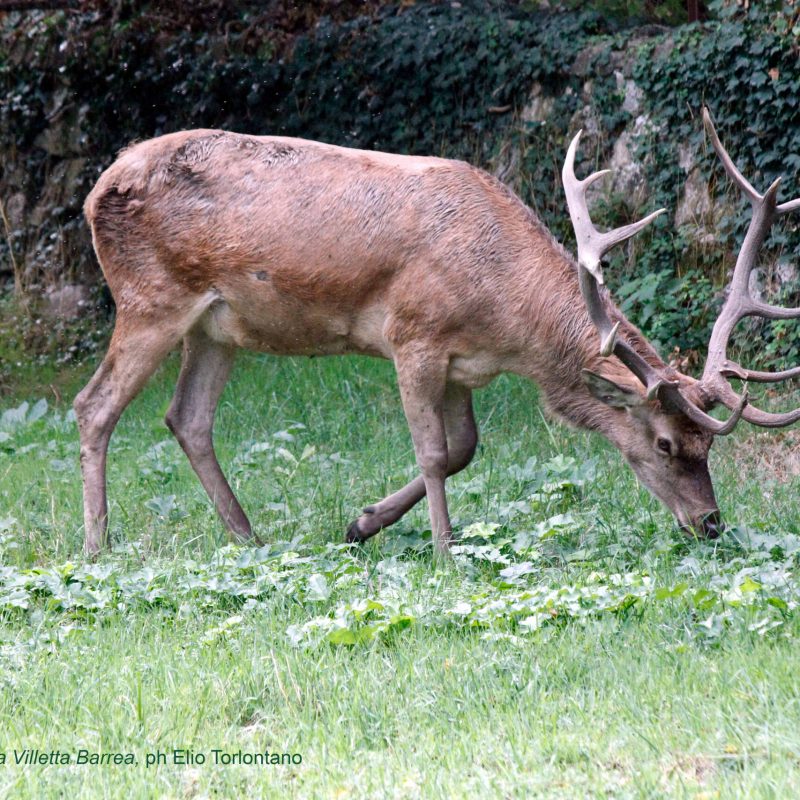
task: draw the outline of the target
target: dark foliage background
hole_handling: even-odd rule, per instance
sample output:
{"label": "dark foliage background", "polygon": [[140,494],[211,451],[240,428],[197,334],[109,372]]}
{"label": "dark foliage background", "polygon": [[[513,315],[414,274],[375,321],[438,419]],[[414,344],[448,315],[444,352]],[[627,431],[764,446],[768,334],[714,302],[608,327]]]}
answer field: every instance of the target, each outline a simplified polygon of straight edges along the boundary
{"label": "dark foliage background", "polygon": [[[703,138],[698,112],[704,102],[712,108],[728,148],[755,185],[764,187],[780,174],[785,178],[782,198],[800,195],[800,25],[794,3],[765,3],[746,11],[722,0],[705,4],[705,23],[664,27],[685,21],[684,3],[553,3],[544,11],[538,3],[465,0],[458,2],[227,2],[85,2],[79,10],[26,12],[0,17],[0,150],[4,153],[0,197],[9,207],[9,231],[0,240],[2,269],[11,267],[10,246],[17,262],[17,288],[33,294],[67,281],[101,284],[79,207],[98,174],[127,142],[189,127],[220,127],[254,133],[280,133],[359,147],[464,158],[498,172],[532,205],[561,239],[571,241],[558,175],[567,141],[579,124],[591,129],[583,148],[584,170],[609,158],[618,135],[645,114],[649,127],[633,144],[648,189],[642,199],[608,193],[596,212],[601,223],[615,225],[659,204],[674,210],[688,176],[681,148],[689,148],[702,177],[718,197],[730,190]],[[611,274],[624,307],[664,349],[702,350],[748,216],[737,196],[718,202],[710,236],[698,243],[665,214],[648,239],[617,255]],[[746,329],[742,347],[757,341],[776,365],[800,362],[800,336],[791,322]],[[768,260],[796,258],[800,237],[796,220],[773,236]],[[623,73],[641,89],[641,109],[625,111]],[[777,284],[765,281],[784,303],[798,302],[797,280]],[[546,119],[529,120],[523,111],[535,95],[547,103]]]}

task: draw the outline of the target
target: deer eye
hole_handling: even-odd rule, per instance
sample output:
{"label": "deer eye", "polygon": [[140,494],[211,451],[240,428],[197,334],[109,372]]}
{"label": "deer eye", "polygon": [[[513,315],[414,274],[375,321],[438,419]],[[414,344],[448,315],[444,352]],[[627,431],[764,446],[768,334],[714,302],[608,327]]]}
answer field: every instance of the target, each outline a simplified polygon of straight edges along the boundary
{"label": "deer eye", "polygon": [[671,443],[669,439],[663,437],[659,437],[656,442],[658,449],[667,454],[671,454]]}

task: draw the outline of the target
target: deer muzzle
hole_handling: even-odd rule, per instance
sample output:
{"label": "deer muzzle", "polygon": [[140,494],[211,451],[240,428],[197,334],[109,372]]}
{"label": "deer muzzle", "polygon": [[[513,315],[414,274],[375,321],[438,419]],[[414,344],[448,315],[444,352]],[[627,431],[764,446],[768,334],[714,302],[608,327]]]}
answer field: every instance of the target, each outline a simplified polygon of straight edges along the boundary
{"label": "deer muzzle", "polygon": [[692,536],[712,540],[716,539],[726,530],[720,513],[717,508],[698,517],[688,524],[680,524],[681,530]]}

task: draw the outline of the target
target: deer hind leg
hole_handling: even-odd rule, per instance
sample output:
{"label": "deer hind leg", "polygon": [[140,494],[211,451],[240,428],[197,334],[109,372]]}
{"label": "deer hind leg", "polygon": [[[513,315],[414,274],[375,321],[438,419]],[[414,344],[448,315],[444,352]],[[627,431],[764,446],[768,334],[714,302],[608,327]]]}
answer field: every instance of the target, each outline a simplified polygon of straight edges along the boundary
{"label": "deer hind leg", "polygon": [[108,352],[91,380],[75,398],[74,407],[80,434],[80,455],[83,483],[85,533],[84,550],[89,555],[96,555],[107,542],[106,458],[110,437],[123,411],[180,338],[181,332],[171,329],[167,330],[155,324],[133,325],[123,316],[118,316]]}
{"label": "deer hind leg", "polygon": [[[452,475],[462,470],[471,462],[477,446],[478,434],[473,412],[471,391],[467,388],[456,384],[448,383],[445,389],[443,408],[447,448],[447,476]],[[401,489],[375,504],[365,508],[361,516],[349,526],[346,538],[348,542],[364,541],[398,520],[426,495],[424,476],[418,476]]]}
{"label": "deer hind leg", "polygon": [[196,328],[184,337],[182,365],[175,393],[165,419],[167,425],[177,439],[199,479],[215,506],[226,527],[240,540],[252,539],[251,525],[223,473],[214,451],[212,433],[214,417],[218,402],[230,373],[235,353],[234,347],[216,342]]}

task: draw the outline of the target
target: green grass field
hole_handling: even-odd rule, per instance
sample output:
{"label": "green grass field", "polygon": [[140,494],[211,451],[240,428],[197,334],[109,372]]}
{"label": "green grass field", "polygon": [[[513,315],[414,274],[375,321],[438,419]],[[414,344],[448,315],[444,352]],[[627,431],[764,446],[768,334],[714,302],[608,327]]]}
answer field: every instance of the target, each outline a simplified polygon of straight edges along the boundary
{"label": "green grass field", "polygon": [[[532,385],[506,376],[478,394],[476,412],[483,438],[474,465],[448,483],[451,511],[459,540],[451,562],[433,562],[425,503],[362,548],[342,545],[346,525],[361,509],[412,477],[414,460],[390,364],[358,359],[279,359],[242,355],[217,415],[216,440],[221,460],[265,547],[252,549],[231,546],[202,489],[163,423],[178,367],[174,356],[126,413],[111,443],[109,482],[114,552],[93,564],[83,561],[78,440],[68,403],[35,404],[39,396],[13,398],[0,422],[0,754],[0,796],[18,798],[70,797],[545,798],[788,798],[800,796],[800,514],[795,437],[745,430],[714,446],[712,464],[721,507],[733,529],[715,544],[690,541],[673,529],[671,516],[647,495],[613,449],[601,440],[544,420]],[[214,764],[215,750],[226,760],[255,753],[295,754],[294,764]],[[14,764],[23,749],[68,753],[69,764]],[[135,764],[75,764],[80,752],[132,754]],[[205,763],[175,763],[175,749],[206,757]]]}

